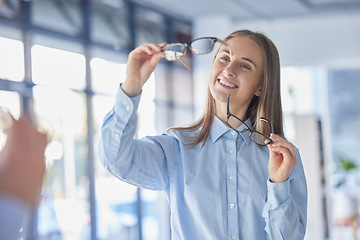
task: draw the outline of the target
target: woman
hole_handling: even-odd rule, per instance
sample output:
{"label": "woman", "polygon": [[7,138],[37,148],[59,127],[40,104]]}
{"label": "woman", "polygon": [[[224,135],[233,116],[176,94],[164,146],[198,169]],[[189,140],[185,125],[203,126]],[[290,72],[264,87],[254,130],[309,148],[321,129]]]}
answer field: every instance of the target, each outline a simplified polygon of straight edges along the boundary
{"label": "woman", "polygon": [[135,112],[140,101],[141,89],[163,55],[161,49],[164,44],[143,44],[129,54],[126,79],[119,89],[113,110],[106,116],[102,130],[102,138],[100,144],[100,158],[104,166],[115,176],[131,184],[148,189],[163,191],[167,194],[171,210],[172,239],[303,239],[306,227],[307,193],[306,182],[300,157],[298,150],[284,138],[283,134],[280,89],[280,67],[277,49],[265,35],[247,30],[232,32],[225,40],[231,46],[231,52],[225,44],[220,46],[214,58],[210,73],[207,104],[204,114],[199,120],[189,127],[173,128],[159,136],[151,136],[138,140],[132,139],[135,133],[137,121]]}

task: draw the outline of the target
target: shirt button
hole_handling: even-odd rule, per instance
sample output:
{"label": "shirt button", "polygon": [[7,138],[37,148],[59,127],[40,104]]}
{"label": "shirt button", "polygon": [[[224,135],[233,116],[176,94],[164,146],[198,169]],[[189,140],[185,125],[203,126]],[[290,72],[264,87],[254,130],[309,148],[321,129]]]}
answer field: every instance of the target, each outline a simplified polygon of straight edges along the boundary
{"label": "shirt button", "polygon": [[127,105],[125,108],[126,111],[129,112],[131,111],[131,107]]}
{"label": "shirt button", "polygon": [[236,178],[234,176],[230,176],[229,178],[230,180],[234,180]]}
{"label": "shirt button", "polygon": [[230,154],[233,154],[234,152],[233,148],[232,150],[231,148],[229,151]]}
{"label": "shirt button", "polygon": [[232,237],[230,237],[234,240],[238,238],[237,237],[236,235],[232,235]]}
{"label": "shirt button", "polygon": [[234,209],[235,208],[235,204],[230,204],[230,209]]}
{"label": "shirt button", "polygon": [[236,134],[235,131],[231,131],[231,135],[235,135]]}

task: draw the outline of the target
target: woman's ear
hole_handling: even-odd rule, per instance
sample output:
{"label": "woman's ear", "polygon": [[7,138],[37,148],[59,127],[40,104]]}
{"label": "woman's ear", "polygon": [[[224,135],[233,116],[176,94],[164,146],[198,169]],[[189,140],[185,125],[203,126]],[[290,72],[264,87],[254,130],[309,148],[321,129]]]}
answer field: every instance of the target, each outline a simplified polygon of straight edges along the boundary
{"label": "woman's ear", "polygon": [[256,90],[255,95],[259,97],[260,97],[262,92],[262,86],[261,86]]}

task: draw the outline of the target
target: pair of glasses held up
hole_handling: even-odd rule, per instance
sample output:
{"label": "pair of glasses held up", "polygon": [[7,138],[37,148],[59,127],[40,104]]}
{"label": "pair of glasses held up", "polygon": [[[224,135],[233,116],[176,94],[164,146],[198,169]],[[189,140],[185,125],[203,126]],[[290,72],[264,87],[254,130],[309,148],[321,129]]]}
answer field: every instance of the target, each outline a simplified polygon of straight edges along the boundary
{"label": "pair of glasses held up", "polygon": [[231,57],[231,51],[229,43],[223,40],[219,39],[215,37],[204,37],[193,40],[189,43],[171,43],[166,45],[162,47],[162,50],[164,54],[164,58],[168,61],[173,61],[180,60],[190,72],[191,70],[190,66],[180,57],[184,57],[186,54],[186,49],[189,48],[194,54],[198,55],[202,55],[207,54],[213,51],[215,43],[218,42],[228,47],[229,49],[230,55]]}
{"label": "pair of glasses held up", "polygon": [[[230,113],[230,108],[229,104],[230,100],[230,96],[229,94],[227,101],[227,120],[226,118],[227,123],[233,130],[238,131],[236,128],[241,125],[243,124],[246,128],[245,127],[243,131],[240,132],[243,132],[247,130],[250,132],[249,135],[250,139],[254,142],[262,146],[265,146],[269,144],[273,143],[269,136],[265,134],[255,130],[250,129],[250,127],[244,122],[240,119],[234,115]],[[269,120],[266,119],[262,117],[259,119],[264,122],[266,124],[264,129],[267,130],[264,132],[268,133],[272,133],[274,132],[273,127]]]}

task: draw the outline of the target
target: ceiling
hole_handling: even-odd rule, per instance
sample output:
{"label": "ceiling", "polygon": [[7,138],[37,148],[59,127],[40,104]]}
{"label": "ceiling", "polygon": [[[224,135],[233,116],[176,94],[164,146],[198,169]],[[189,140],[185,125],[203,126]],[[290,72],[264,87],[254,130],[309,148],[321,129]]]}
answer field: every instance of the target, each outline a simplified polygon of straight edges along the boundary
{"label": "ceiling", "polygon": [[360,14],[360,0],[131,0],[168,14],[188,20],[194,20],[196,17],[223,14],[229,15],[230,18],[234,20],[251,19],[273,19],[275,18],[300,16],[303,17],[322,14],[345,14],[355,12]]}

